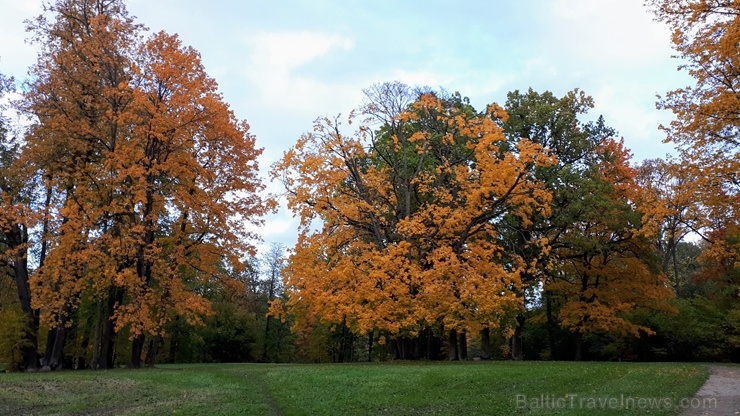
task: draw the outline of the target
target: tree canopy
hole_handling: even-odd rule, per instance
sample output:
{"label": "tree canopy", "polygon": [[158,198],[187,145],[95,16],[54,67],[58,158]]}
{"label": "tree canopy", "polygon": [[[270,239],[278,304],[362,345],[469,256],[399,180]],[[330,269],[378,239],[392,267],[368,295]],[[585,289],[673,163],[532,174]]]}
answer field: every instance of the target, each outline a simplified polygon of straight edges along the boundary
{"label": "tree canopy", "polygon": [[237,120],[218,92],[216,82],[206,74],[197,51],[182,45],[178,37],[161,32],[145,36],[143,27],[129,16],[122,1],[60,0],[48,7],[52,18],[43,15],[28,24],[42,50],[23,97],[22,108],[33,117],[23,151],[51,196],[43,210],[45,224],[43,261],[30,281],[36,289],[34,304],[44,322],[62,329],[85,296],[102,300],[112,297],[109,319],[118,331],[126,330],[133,342],[130,365],[138,368],[145,335],[161,336],[167,323],[178,315],[194,323],[210,313],[210,302],[194,290],[196,282],[225,278],[224,270],[241,268],[241,258],[254,250],[249,244],[257,237],[245,225],[258,223],[271,206],[258,195],[262,188],[256,158],[260,152],[246,122]]}
{"label": "tree canopy", "polygon": [[[443,98],[433,93],[422,93],[397,114],[383,113],[391,123],[374,132],[368,124],[379,120],[371,113],[381,104],[400,97],[374,96],[365,112],[348,120],[368,115],[350,136],[344,134],[340,119],[318,119],[313,132],[305,134],[273,168],[273,175],[282,180],[288,191],[288,205],[302,217],[299,241],[286,269],[289,308],[305,317],[338,324],[343,323],[362,334],[378,329],[396,335],[433,327],[467,330],[498,326],[505,304],[514,301],[513,290],[521,284],[519,277],[523,264],[515,260],[502,261],[503,248],[497,241],[497,224],[507,212],[526,220],[532,212],[547,210],[550,194],[531,178],[532,166],[544,166],[555,162],[540,146],[523,139],[515,148],[506,149],[505,137],[499,124],[507,115],[495,103],[479,114],[459,94]],[[313,228],[318,218],[321,229]]]}
{"label": "tree canopy", "polygon": [[[740,179],[740,158],[738,81],[740,5],[730,0],[648,0],[655,17],[671,26],[673,44],[695,85],[669,92],[656,103],[676,118],[660,128],[679,149],[679,156],[636,162],[615,129],[594,115],[595,101],[578,87],[559,96],[549,91],[513,90],[501,106],[495,102],[476,109],[462,93],[388,82],[368,86],[360,106],[345,116],[321,117],[270,168],[270,176],[284,186],[284,201],[299,221],[295,248],[275,244],[265,253],[256,253],[263,216],[277,207],[277,197],[265,194],[257,160],[262,153],[247,122],[236,117],[205,69],[199,53],[171,33],[151,32],[128,13],[124,0],[54,0],[26,26],[40,53],[21,89],[0,73],[0,361],[15,369],[108,368],[124,363],[134,368],[163,361],[323,361],[466,358],[619,359],[635,356],[645,359],[740,360]],[[6,109],[23,112],[27,126],[5,116]]]}

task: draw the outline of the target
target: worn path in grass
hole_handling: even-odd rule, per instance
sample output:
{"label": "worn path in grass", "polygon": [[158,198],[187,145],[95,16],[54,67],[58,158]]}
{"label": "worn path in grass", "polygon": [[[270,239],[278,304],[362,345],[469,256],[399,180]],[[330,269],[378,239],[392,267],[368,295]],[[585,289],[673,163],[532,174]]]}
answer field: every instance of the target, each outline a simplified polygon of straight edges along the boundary
{"label": "worn path in grass", "polygon": [[725,416],[740,415],[740,367],[720,366],[714,365],[709,367],[711,373],[709,378],[697,393],[694,399],[694,408],[687,409],[681,416],[701,416],[720,415]]}

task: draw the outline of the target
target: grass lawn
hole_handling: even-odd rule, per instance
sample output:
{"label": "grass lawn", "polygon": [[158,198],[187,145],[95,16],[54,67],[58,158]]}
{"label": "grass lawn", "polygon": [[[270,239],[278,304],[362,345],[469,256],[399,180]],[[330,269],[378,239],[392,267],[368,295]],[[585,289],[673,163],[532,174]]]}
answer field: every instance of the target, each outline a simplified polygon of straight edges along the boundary
{"label": "grass lawn", "polygon": [[220,364],[214,365],[171,365],[141,370],[73,371],[54,373],[20,373],[0,374],[0,415],[356,415],[643,415],[675,415],[681,399],[692,397],[709,375],[702,365],[667,363],[480,362],[457,363],[426,363],[341,364],[325,365]]}

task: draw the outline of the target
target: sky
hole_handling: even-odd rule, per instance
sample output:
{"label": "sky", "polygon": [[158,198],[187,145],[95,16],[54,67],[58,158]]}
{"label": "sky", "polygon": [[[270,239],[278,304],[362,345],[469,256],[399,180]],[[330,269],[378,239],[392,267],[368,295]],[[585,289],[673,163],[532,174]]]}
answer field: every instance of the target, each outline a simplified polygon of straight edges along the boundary
{"label": "sky", "polygon": [[[669,123],[672,114],[655,108],[656,95],[693,84],[686,73],[676,70],[680,62],[673,57],[668,27],[654,19],[641,0],[344,0],[278,1],[252,0],[128,0],[128,11],[153,32],[162,31],[179,35],[183,43],[199,51],[207,73],[217,81],[224,98],[239,119],[247,119],[263,153],[259,163],[269,192],[281,193],[281,184],[268,182],[268,168],[306,131],[317,117],[347,114],[362,103],[362,89],[385,81],[400,81],[409,85],[441,88],[467,96],[479,111],[491,102],[504,103],[508,91],[550,91],[559,97],[577,87],[593,97],[596,105],[589,114],[589,120],[603,115],[608,125],[616,129],[633,153],[634,162],[673,153],[672,145],[662,143],[663,135],[657,125]],[[41,13],[41,0],[0,0],[0,73],[22,80],[36,59],[36,49],[24,41],[28,37],[23,21]],[[290,247],[295,244],[298,221],[283,207],[279,212],[266,218],[265,226],[258,230],[266,244],[277,243]]]}

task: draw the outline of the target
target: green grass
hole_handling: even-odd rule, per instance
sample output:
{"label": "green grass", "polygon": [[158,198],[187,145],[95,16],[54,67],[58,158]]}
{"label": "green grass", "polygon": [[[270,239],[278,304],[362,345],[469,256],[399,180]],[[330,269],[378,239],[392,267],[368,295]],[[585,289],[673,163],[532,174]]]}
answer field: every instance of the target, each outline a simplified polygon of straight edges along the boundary
{"label": "green grass", "polygon": [[[162,366],[156,369],[0,374],[0,414],[17,415],[392,415],[547,415],[557,414],[580,415],[674,415],[679,412],[673,407],[680,399],[692,397],[708,376],[705,366],[689,364],[525,362],[478,362],[474,363],[413,363],[302,365],[235,364]],[[647,399],[659,400],[658,406],[646,404]]]}

